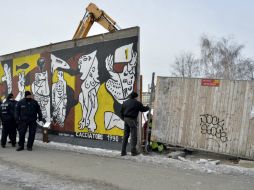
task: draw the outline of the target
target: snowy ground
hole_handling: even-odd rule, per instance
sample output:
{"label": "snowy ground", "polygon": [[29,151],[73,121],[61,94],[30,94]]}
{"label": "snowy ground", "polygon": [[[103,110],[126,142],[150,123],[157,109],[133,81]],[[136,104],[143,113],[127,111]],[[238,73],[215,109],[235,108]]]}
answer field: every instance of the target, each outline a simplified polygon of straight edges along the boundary
{"label": "snowy ground", "polygon": [[45,189],[50,190],[71,190],[69,189],[81,190],[85,189],[90,190],[96,190],[100,189],[105,190],[110,189],[115,190],[119,189],[110,185],[105,183],[100,184],[100,183],[94,180],[86,181],[80,181],[66,178],[59,178],[50,174],[46,172],[37,172],[39,171],[34,172],[32,169],[26,168],[19,166],[20,167],[15,166],[11,166],[7,163],[4,163],[4,166],[0,164],[0,189],[3,190],[31,190],[39,189],[41,190]]}
{"label": "snowy ground", "polygon": [[245,175],[249,176],[254,177],[254,168],[243,168],[245,167],[227,165],[223,164],[215,165],[211,163],[197,163],[197,162],[186,159],[182,160],[184,161],[168,158],[164,155],[155,154],[145,155],[140,154],[139,156],[133,157],[129,155],[124,157],[121,157],[119,151],[102,149],[98,148],[93,148],[71,145],[69,144],[52,142],[48,143],[44,143],[40,141],[36,141],[35,143],[36,145],[51,149],[63,150],[68,151],[72,151],[80,153],[97,155],[100,156],[113,157],[117,158],[120,157],[123,159],[134,160],[132,161],[153,164],[166,166],[168,165],[172,165],[172,164],[176,167],[182,168],[183,169],[196,170],[202,172],[209,173],[222,174],[241,175]]}
{"label": "snowy ground", "polygon": [[25,150],[20,152],[15,151],[10,145],[4,149],[0,149],[0,190],[39,190],[43,189],[58,190],[72,189],[77,190],[83,189],[92,190],[105,190],[142,189],[150,190],[159,189],[178,189],[189,190],[200,189],[204,190],[217,189],[248,189],[252,190],[254,185],[254,169],[222,164],[218,165],[214,165],[210,163],[197,163],[193,161],[185,159],[182,161],[168,158],[164,155],[153,154],[149,155],[141,155],[134,157],[128,155],[124,157],[120,157],[120,151],[85,147],[53,142],[45,143],[36,139],[33,152],[30,152]]}

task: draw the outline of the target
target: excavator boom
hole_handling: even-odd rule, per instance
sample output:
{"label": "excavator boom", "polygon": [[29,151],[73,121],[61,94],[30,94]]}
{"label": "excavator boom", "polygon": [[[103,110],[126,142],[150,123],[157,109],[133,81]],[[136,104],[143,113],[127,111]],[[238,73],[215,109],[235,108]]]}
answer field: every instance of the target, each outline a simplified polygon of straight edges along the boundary
{"label": "excavator boom", "polygon": [[113,19],[109,16],[102,10],[99,9],[95,4],[91,3],[90,3],[86,9],[86,13],[83,18],[80,22],[78,27],[73,37],[73,39],[85,38],[87,35],[94,22],[97,22],[110,32],[113,32],[120,29],[120,28]]}

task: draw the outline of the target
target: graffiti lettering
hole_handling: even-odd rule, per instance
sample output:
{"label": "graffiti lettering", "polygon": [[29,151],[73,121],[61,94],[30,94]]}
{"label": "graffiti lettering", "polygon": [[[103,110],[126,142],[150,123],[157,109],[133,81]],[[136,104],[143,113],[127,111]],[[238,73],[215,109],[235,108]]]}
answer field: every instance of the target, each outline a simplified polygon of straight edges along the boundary
{"label": "graffiti lettering", "polygon": [[208,114],[203,114],[205,115],[200,115],[200,120],[201,120],[200,124],[201,128],[201,133],[204,134],[212,135],[212,136],[217,138],[224,142],[228,141],[227,133],[225,132],[224,125],[224,120],[220,120],[217,116],[213,116]]}

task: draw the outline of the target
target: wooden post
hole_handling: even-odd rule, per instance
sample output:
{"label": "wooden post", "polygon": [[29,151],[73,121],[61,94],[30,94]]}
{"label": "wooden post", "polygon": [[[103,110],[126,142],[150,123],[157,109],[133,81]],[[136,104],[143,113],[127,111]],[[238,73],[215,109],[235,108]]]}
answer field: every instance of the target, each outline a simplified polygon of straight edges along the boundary
{"label": "wooden post", "polygon": [[[139,114],[138,123],[139,121],[138,134],[138,141],[137,145],[139,153],[141,151],[142,141],[142,116],[143,115]],[[143,77],[141,74],[139,78],[140,80],[139,79],[140,83],[139,96],[140,103],[141,101],[142,103],[142,87]]]}
{"label": "wooden post", "polygon": [[44,128],[43,126],[43,142],[48,143],[49,142],[48,137],[48,128]]}
{"label": "wooden post", "polygon": [[148,114],[147,123],[148,121],[147,126],[146,134],[145,145],[145,152],[148,153],[148,147],[150,146],[148,142],[149,126],[149,122],[151,119],[151,114],[152,100],[154,96],[155,91],[155,87],[154,82],[155,73],[153,71],[152,75],[151,90],[149,102],[149,106],[150,108]]}
{"label": "wooden post", "polygon": [[48,131],[51,125],[51,123],[50,122],[46,122],[43,126],[43,142],[48,143],[49,142],[48,135]]}

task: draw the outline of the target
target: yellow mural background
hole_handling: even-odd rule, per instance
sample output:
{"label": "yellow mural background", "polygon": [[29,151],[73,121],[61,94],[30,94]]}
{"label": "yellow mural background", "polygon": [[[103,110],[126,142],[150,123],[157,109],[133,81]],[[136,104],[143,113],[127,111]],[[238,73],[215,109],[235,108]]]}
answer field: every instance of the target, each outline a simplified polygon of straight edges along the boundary
{"label": "yellow mural background", "polygon": [[[13,59],[13,71],[12,75],[13,75],[12,77],[18,76],[19,73],[24,72],[25,74],[25,76],[30,72],[37,67],[37,61],[40,57],[40,54],[36,54],[28,56],[27,56],[16,58]],[[29,67],[25,69],[21,69],[17,71],[16,70],[17,66],[21,66],[22,64],[26,63],[30,66]],[[31,86],[25,86],[25,90],[27,90],[31,91]]]}
{"label": "yellow mural background", "polygon": [[2,83],[2,78],[4,75],[4,71],[3,66],[1,61],[0,63],[0,80]]}
{"label": "yellow mural background", "polygon": [[[75,77],[72,76],[67,73],[63,72],[64,74],[64,78],[66,82],[67,85],[70,86],[75,92]],[[52,77],[52,84],[57,82],[58,80],[57,74],[57,70],[55,70]]]}
{"label": "yellow mural background", "polygon": [[[4,72],[2,62],[0,62],[0,80],[1,84],[3,81],[2,80],[3,75],[4,77]],[[3,96],[2,96],[0,97],[2,101],[5,97]]]}
{"label": "yellow mural background", "polygon": [[[32,55],[23,57],[15,58],[13,60],[13,77],[18,76],[18,72],[19,73],[22,71],[26,72],[25,73],[25,75],[37,67],[37,61],[40,57],[40,54],[36,54]],[[29,67],[26,69],[21,69],[18,71],[16,71],[16,67],[19,66],[20,66],[25,63],[28,63]]]}
{"label": "yellow mural background", "polygon": [[[115,127],[109,130],[107,130],[105,129],[104,118],[104,113],[107,111],[114,112],[114,105],[113,107],[114,101],[112,97],[108,92],[106,89],[105,84],[104,82],[99,88],[98,91],[97,95],[98,101],[98,109],[95,115],[95,123],[97,124],[97,128],[95,131],[95,133],[104,134],[115,135],[119,136],[123,136],[123,130]],[[80,103],[77,104],[75,108],[75,132],[88,132],[88,129],[86,128],[82,130],[79,129],[79,121],[81,120],[82,116],[82,111]]]}

